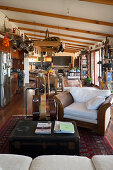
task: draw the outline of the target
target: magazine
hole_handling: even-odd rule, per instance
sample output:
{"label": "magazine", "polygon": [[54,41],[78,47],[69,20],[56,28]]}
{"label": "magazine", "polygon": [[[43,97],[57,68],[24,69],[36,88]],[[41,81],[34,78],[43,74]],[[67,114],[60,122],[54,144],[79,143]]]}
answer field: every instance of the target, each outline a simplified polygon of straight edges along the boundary
{"label": "magazine", "polygon": [[69,133],[74,134],[75,130],[74,131],[74,126],[71,122],[67,122],[55,121],[54,132],[55,133]]}

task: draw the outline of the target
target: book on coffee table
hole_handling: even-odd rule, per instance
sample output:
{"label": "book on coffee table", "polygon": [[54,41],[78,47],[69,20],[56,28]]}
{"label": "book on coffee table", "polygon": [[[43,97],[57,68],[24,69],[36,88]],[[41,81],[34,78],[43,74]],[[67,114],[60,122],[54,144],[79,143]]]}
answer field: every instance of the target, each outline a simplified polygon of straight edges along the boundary
{"label": "book on coffee table", "polygon": [[71,122],[67,122],[55,121],[54,132],[55,133],[69,133],[74,134],[75,130],[74,131],[74,126]]}
{"label": "book on coffee table", "polygon": [[35,134],[51,134],[51,122],[43,123],[44,122],[40,123],[41,122],[37,123],[37,126],[35,130]]}
{"label": "book on coffee table", "polygon": [[36,134],[51,134],[51,129],[40,129],[36,128],[35,133]]}
{"label": "book on coffee table", "polygon": [[41,122],[37,123],[37,128],[51,128],[51,122],[50,122],[44,123],[46,122],[42,123],[44,122],[40,123]]}

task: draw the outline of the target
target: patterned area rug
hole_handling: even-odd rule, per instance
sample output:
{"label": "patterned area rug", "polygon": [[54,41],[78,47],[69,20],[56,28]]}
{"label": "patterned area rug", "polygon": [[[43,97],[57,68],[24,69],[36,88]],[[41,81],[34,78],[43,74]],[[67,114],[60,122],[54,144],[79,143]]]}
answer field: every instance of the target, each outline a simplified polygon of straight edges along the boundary
{"label": "patterned area rug", "polygon": [[[94,131],[82,128],[80,128],[78,129],[80,136],[80,155],[82,156],[86,156],[90,158],[94,155],[113,155],[113,150],[109,144],[108,143],[105,137],[99,136]],[[9,153],[8,138],[14,128],[16,124],[19,120],[23,119],[23,117],[21,116],[12,116],[4,125],[0,130],[0,153]]]}

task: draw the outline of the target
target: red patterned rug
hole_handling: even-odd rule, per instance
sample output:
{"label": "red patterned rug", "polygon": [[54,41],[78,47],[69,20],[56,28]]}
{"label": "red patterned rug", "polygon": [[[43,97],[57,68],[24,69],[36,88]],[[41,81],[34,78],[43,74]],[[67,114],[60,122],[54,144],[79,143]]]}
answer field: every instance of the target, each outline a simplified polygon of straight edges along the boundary
{"label": "red patterned rug", "polygon": [[[108,143],[105,137],[99,136],[94,131],[82,128],[79,128],[80,140],[80,155],[82,156],[86,156],[90,158],[94,155],[113,155],[113,150],[109,144]],[[21,116],[12,116],[4,125],[0,130],[0,153],[9,153],[8,138],[14,128],[16,124],[19,120],[23,119],[23,117]]]}

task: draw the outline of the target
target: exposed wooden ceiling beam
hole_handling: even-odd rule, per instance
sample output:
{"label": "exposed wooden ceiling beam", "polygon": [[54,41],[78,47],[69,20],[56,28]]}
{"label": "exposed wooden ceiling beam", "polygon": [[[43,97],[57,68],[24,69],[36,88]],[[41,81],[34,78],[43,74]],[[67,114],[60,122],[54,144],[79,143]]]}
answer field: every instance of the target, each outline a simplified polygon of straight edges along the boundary
{"label": "exposed wooden ceiling beam", "polygon": [[82,44],[89,45],[94,45],[94,43],[89,43],[80,41],[76,41],[67,39],[62,39],[60,40],[71,42]]}
{"label": "exposed wooden ceiling beam", "polygon": [[66,48],[67,47],[68,47],[72,48],[70,47],[77,48],[81,48],[81,49],[85,47],[80,47],[76,45],[72,45],[68,44],[65,43]]}
{"label": "exposed wooden ceiling beam", "polygon": [[[89,38],[83,37],[71,35],[58,33],[52,32],[49,31],[49,34],[54,35],[67,37],[74,38],[87,40],[92,41],[100,42],[103,41],[99,39]],[[26,28],[18,27],[18,29],[28,31],[36,32],[40,33],[44,33],[45,35],[46,31],[43,31],[34,29],[30,29]]]}
{"label": "exposed wooden ceiling beam", "polygon": [[87,47],[89,46],[77,44],[70,43],[66,43],[64,44],[74,46],[83,47]]}
{"label": "exposed wooden ceiling beam", "polygon": [[81,0],[79,1],[84,1],[96,3],[109,5],[113,5],[113,0]]}
{"label": "exposed wooden ceiling beam", "polygon": [[65,48],[73,49],[77,49],[81,50],[85,48],[78,47],[70,46],[68,46],[66,44]]}
{"label": "exposed wooden ceiling beam", "polygon": [[[77,43],[90,45],[94,45],[94,43],[90,43],[86,42],[78,41],[65,39],[61,39],[61,40],[66,41],[73,42]],[[28,35],[38,37],[45,37],[45,36],[34,34],[25,33],[25,35]]]}
{"label": "exposed wooden ceiling beam", "polygon": [[11,19],[9,19],[9,21],[17,23],[27,24],[30,25],[34,25],[42,27],[51,28],[64,30],[69,31],[77,32],[89,34],[98,35],[102,36],[113,37],[113,35],[111,34],[109,34],[97,32],[85,30],[83,30],[72,28],[58,26],[45,24],[38,23],[26,21]]}
{"label": "exposed wooden ceiling beam", "polygon": [[65,49],[78,51],[81,51],[83,49],[76,48],[72,48],[66,47]]}
{"label": "exposed wooden ceiling beam", "polygon": [[70,20],[84,22],[94,24],[109,26],[113,26],[113,23],[104,21],[94,20],[85,18],[81,18],[77,17],[64,15],[51,13],[47,12],[38,11],[25,9],[18,8],[6,6],[0,6],[0,9],[5,10],[7,10],[12,11],[25,13],[32,14],[45,16],[57,18]]}
{"label": "exposed wooden ceiling beam", "polygon": [[78,49],[82,49],[84,48],[72,46],[65,45],[65,48],[69,48]]}

